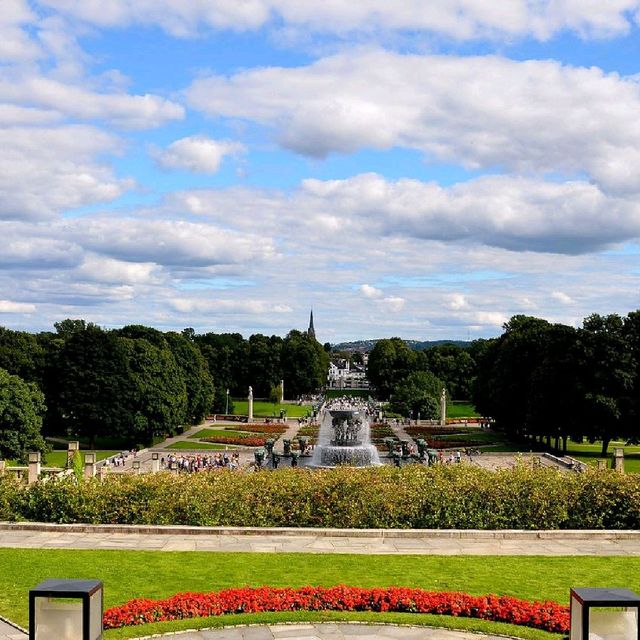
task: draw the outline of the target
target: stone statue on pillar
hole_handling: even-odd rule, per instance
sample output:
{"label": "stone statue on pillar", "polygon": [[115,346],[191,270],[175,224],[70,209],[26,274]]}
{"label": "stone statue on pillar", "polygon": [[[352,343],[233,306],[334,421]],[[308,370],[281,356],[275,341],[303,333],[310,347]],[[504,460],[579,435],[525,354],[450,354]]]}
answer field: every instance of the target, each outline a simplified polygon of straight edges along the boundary
{"label": "stone statue on pillar", "polygon": [[446,422],[446,390],[443,386],[441,393],[440,400],[440,422],[441,426],[445,426]]}
{"label": "stone statue on pillar", "polygon": [[253,393],[252,386],[249,386],[248,401],[248,421],[251,422],[253,421]]}

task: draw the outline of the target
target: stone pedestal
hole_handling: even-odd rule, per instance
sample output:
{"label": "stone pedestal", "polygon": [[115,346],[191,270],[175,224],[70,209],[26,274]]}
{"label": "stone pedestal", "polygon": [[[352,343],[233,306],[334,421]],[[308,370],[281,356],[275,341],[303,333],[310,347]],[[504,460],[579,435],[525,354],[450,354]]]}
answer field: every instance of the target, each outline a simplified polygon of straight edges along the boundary
{"label": "stone pedestal", "polygon": [[0,460],[0,476],[4,475],[5,471],[5,468],[6,464],[5,460]]}
{"label": "stone pedestal", "polygon": [[106,465],[102,465],[99,469],[99,477],[101,481],[104,481],[107,476],[109,472],[109,470],[107,466]]}
{"label": "stone pedestal", "polygon": [[29,464],[28,467],[28,484],[31,484],[37,481],[41,471],[41,456],[40,452],[30,452],[28,455]]}
{"label": "stone pedestal", "polygon": [[132,464],[132,466],[133,474],[138,475],[141,473],[141,465],[139,460],[134,460]]}
{"label": "stone pedestal", "polygon": [[599,459],[597,462],[597,466],[598,470],[605,470],[607,469],[607,465],[605,460],[603,460]]}
{"label": "stone pedestal", "polygon": [[160,465],[159,454],[157,453],[152,453],[151,468],[152,473],[158,473],[160,470]]}
{"label": "stone pedestal", "polygon": [[84,478],[93,478],[95,475],[95,471],[96,453],[86,453],[84,457]]}
{"label": "stone pedestal", "polygon": [[614,452],[613,467],[616,472],[620,473],[624,473],[624,449],[621,447],[614,448]]}
{"label": "stone pedestal", "polygon": [[71,468],[73,463],[73,459],[76,452],[80,450],[79,441],[68,441],[67,458],[67,468]]}

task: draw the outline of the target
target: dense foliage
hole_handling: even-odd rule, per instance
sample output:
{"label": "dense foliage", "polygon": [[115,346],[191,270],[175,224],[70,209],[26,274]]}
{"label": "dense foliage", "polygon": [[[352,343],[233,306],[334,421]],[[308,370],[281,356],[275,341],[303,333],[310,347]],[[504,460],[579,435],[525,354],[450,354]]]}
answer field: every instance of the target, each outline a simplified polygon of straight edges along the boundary
{"label": "dense foliage", "polygon": [[[36,385],[44,395],[47,408],[43,428],[44,435],[72,436],[86,441],[93,447],[101,437],[119,441],[123,447],[149,444],[157,437],[174,434],[185,424],[197,424],[210,412],[225,412],[234,407],[226,392],[246,397],[249,385],[253,386],[255,397],[267,397],[286,378],[285,393],[290,397],[314,391],[324,383],[329,358],[320,344],[305,333],[293,331],[285,338],[254,335],[247,340],[238,334],[197,334],[190,328],[181,333],[163,332],[141,325],[130,325],[114,330],[106,330],[82,320],[65,320],[55,325],[56,332],[33,334],[0,328],[0,365],[10,373]],[[0,449],[0,456],[19,457],[16,442]],[[38,442],[32,441],[32,450],[41,448]],[[5,431],[14,429],[8,422]]]}
{"label": "dense foliage", "polygon": [[402,468],[384,467],[363,469],[341,468],[330,470],[283,469],[276,472],[243,473],[222,471],[180,475],[169,474],[113,476],[101,483],[98,479],[77,483],[74,478],[63,478],[21,487],[8,476],[0,480],[0,520],[25,520],[66,523],[93,523],[213,526],[271,526],[361,528],[557,529],[640,529],[640,474],[623,475],[608,471],[590,471],[582,474],[564,473],[549,469],[533,469],[521,465],[513,469],[494,472],[466,465],[437,465],[431,468],[416,465]]}
{"label": "dense foliage", "polygon": [[496,426],[506,432],[512,439],[535,438],[560,441],[565,445],[569,437],[580,440],[585,437],[591,442],[602,441],[602,455],[605,456],[609,442],[616,437],[638,442],[640,435],[638,428],[640,413],[640,312],[636,311],[623,318],[617,315],[592,315],[585,319],[583,327],[578,329],[525,316],[514,316],[505,327],[505,332],[497,339],[486,342],[475,358],[478,365],[473,398],[478,411],[496,419]]}
{"label": "dense foliage", "polygon": [[416,588],[392,587],[369,589],[340,585],[332,587],[311,586],[298,588],[248,587],[209,593],[183,593],[161,600],[136,599],[104,612],[104,629],[110,629],[173,620],[229,614],[289,611],[363,611],[420,613],[468,617],[532,627],[556,633],[567,633],[569,629],[569,608],[554,602],[531,602],[508,596],[473,596],[465,593],[445,592],[431,592]]}
{"label": "dense foliage", "polygon": [[46,444],[40,433],[45,408],[43,395],[34,383],[27,383],[17,376],[12,375],[0,368],[0,457],[14,458],[22,461],[26,460],[28,452],[33,451],[45,452]]}

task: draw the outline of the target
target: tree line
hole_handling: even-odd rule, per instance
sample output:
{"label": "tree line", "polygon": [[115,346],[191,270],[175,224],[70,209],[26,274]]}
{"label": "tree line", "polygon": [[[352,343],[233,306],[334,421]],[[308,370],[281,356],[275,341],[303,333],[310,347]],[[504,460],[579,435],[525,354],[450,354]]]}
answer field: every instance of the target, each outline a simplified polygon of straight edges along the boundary
{"label": "tree line", "polygon": [[324,384],[329,357],[320,343],[305,333],[293,330],[285,338],[256,334],[245,340],[240,334],[196,334],[192,328],[178,332],[164,332],[142,325],[129,325],[119,329],[108,330],[82,320],[65,320],[56,324],[53,332],[32,333],[0,328],[0,458],[23,458],[26,450],[45,450],[43,435],[79,438],[94,446],[97,440],[106,438],[133,446],[152,443],[156,438],[177,433],[183,425],[198,424],[208,413],[226,411],[227,394],[245,397],[250,384],[256,397],[268,397],[284,378],[286,398],[314,391]]}
{"label": "tree line", "polygon": [[567,439],[601,441],[603,457],[612,439],[624,439],[631,442],[640,441],[640,311],[634,311],[625,316],[592,314],[577,328],[519,314],[505,324],[503,333],[499,338],[473,341],[467,348],[451,344],[414,352],[399,338],[380,340],[369,355],[368,378],[381,399],[390,401],[390,407],[406,416],[430,418],[438,415],[438,396],[444,385],[450,398],[471,399],[480,414],[493,418],[496,426],[512,440],[539,440],[566,452]]}

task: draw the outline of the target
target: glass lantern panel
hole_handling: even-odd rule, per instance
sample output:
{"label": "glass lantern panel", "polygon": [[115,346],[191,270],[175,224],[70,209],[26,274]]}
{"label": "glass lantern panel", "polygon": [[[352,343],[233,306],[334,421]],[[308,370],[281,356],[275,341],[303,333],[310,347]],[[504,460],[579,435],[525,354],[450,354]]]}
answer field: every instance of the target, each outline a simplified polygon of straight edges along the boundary
{"label": "glass lantern panel", "polygon": [[571,604],[570,638],[570,640],[582,640],[582,620],[583,608],[581,603],[574,598],[573,597]]}
{"label": "glass lantern panel", "polygon": [[589,631],[589,640],[637,640],[638,636],[637,608],[620,610],[610,609],[593,609],[590,612]]}
{"label": "glass lantern panel", "polygon": [[49,640],[53,638],[57,640],[82,640],[82,601],[73,599],[61,599],[36,597],[35,602],[35,640]]}
{"label": "glass lantern panel", "polygon": [[90,610],[90,640],[96,640],[102,637],[102,633],[103,629],[102,624],[102,590],[98,589],[90,598],[89,606]]}

